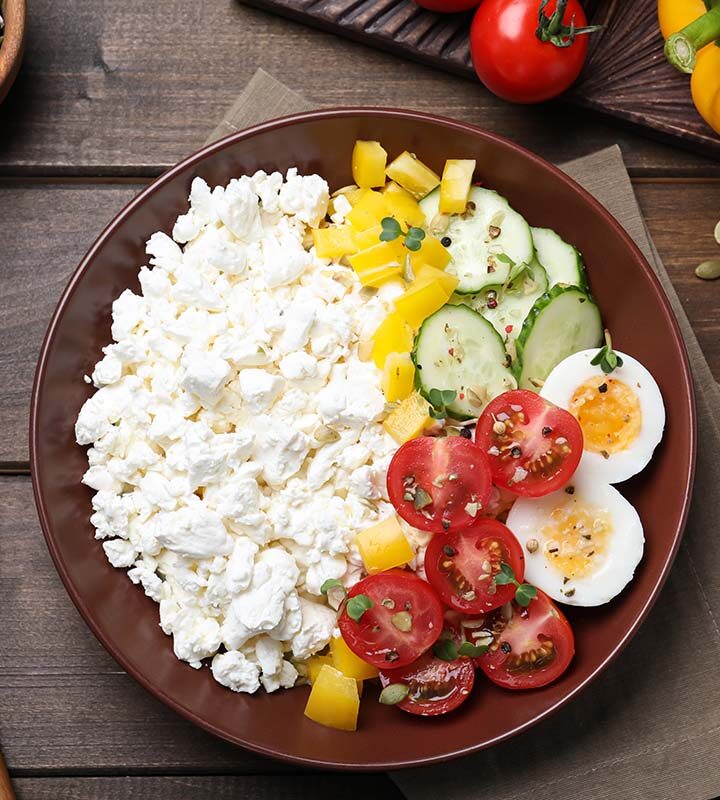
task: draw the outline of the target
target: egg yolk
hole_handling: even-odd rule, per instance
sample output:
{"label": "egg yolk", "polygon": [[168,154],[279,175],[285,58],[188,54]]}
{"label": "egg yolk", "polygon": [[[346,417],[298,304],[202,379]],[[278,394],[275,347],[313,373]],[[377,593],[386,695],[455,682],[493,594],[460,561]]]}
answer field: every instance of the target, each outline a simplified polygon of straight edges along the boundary
{"label": "egg yolk", "polygon": [[594,376],[577,387],[570,400],[568,409],[579,422],[584,436],[584,449],[608,457],[612,454],[626,450],[638,437],[642,424],[642,413],[639,400],[632,388],[622,381],[615,378],[603,376]]}
{"label": "egg yolk", "polygon": [[541,530],[544,542],[544,552],[546,559],[568,579],[581,578],[595,571],[603,559],[612,530],[610,515],[603,509],[583,504],[574,500],[555,508],[551,513],[548,522]]}

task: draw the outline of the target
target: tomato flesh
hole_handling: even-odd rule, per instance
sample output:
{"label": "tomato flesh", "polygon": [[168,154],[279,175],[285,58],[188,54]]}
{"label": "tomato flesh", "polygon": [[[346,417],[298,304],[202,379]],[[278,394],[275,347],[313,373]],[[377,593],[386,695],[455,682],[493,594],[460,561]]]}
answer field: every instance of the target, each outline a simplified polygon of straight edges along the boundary
{"label": "tomato flesh", "polygon": [[450,661],[443,661],[431,653],[427,653],[404,668],[380,672],[380,679],[383,687],[398,683],[407,685],[409,690],[406,698],[396,706],[409,713],[422,716],[434,716],[444,714],[455,709],[467,699],[474,685],[474,666],[471,659],[463,657]]}
{"label": "tomato flesh", "polygon": [[486,455],[471,441],[462,437],[433,437],[427,436],[410,440],[401,446],[395,454],[389,466],[387,480],[388,496],[399,515],[413,527],[439,533],[466,528],[481,514],[489,499],[492,487],[491,475]]}
{"label": "tomato flesh", "polygon": [[522,582],[524,575],[524,556],[519,542],[505,525],[493,519],[482,519],[469,528],[442,536],[435,536],[430,542],[426,550],[424,564],[427,579],[449,607],[467,614],[477,614],[493,610],[511,601],[517,588],[512,584],[496,585],[494,578],[500,571],[502,562],[510,565],[518,582]]}
{"label": "tomato flesh", "polygon": [[338,622],[341,633],[348,646],[358,657],[381,669],[396,669],[410,664],[431,647],[443,631],[443,608],[437,594],[429,584],[412,573],[399,570],[391,570],[364,578],[348,591],[348,599],[363,594],[372,601],[372,606],[356,621],[349,616],[346,603]]}
{"label": "tomato flesh", "polygon": [[[489,90],[507,100],[520,103],[537,103],[554,97],[569,88],[578,76],[586,59],[589,39],[587,34],[577,35],[572,43],[565,47],[559,47],[548,41],[544,42],[537,36],[539,0],[483,0],[473,19],[470,36],[472,61],[478,77]],[[569,0],[562,21],[568,27],[573,19],[576,28],[587,26],[587,19],[579,0]],[[544,11],[549,18],[556,11],[556,0],[550,0]]]}
{"label": "tomato flesh", "polygon": [[530,391],[513,390],[498,396],[484,410],[476,426],[475,441],[488,457],[493,481],[498,486],[520,496],[541,497],[563,487],[570,479],[579,464],[583,449],[583,435],[577,420],[568,412],[552,404]]}
{"label": "tomato flesh", "polygon": [[495,684],[510,689],[526,689],[542,687],[556,680],[565,672],[574,655],[574,637],[568,621],[554,603],[539,589],[536,596],[525,609],[514,603],[493,612],[485,617],[483,626],[472,632],[477,641],[487,641],[481,637],[493,635],[488,652],[476,659],[476,663]]}

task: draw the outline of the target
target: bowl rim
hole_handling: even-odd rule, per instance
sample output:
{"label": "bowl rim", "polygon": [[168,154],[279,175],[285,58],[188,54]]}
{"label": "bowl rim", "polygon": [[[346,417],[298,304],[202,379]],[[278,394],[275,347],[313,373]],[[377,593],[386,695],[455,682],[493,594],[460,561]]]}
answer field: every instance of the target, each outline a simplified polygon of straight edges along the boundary
{"label": "bowl rim", "polygon": [[5,22],[5,32],[2,45],[0,49],[0,102],[2,101],[14,82],[20,67],[24,51],[26,35],[26,0],[5,0],[4,16]]}
{"label": "bowl rim", "polygon": [[[697,440],[697,415],[694,389],[687,348],[672,306],[657,276],[638,247],[623,227],[597,199],[559,168],[509,139],[476,126],[438,115],[397,108],[379,108],[363,106],[346,106],[335,108],[301,112],[266,121],[224,137],[187,156],[151,182],[112,219],[95,240],[71,276],[56,306],[42,341],[32,388],[29,429],[30,465],[34,498],[43,534],[53,561],[66,590],[85,622],[102,645],[133,679],[151,694],[184,718],[219,738],[257,753],[300,766],[341,771],[371,772],[415,767],[439,763],[483,750],[507,740],[544,720],[568,703],[590,684],[617,658],[637,632],[655,603],[666,581],[678,551],[686,526],[696,468]],[[680,520],[659,576],[632,624],[591,673],[556,702],[530,719],[487,741],[433,756],[394,762],[379,760],[362,764],[322,760],[279,752],[271,747],[229,734],[185,707],[167,694],[163,688],[148,681],[94,621],[92,614],[70,578],[51,528],[36,468],[39,458],[39,436],[38,421],[40,390],[43,384],[55,331],[65,313],[66,307],[92,261],[118,227],[159,188],[185,170],[203,161],[206,157],[247,139],[302,122],[321,121],[354,116],[410,119],[426,122],[491,140],[546,169],[584,199],[622,239],[649,281],[664,315],[681,358],[681,391],[689,410],[690,436],[689,442],[690,466],[684,485]]]}

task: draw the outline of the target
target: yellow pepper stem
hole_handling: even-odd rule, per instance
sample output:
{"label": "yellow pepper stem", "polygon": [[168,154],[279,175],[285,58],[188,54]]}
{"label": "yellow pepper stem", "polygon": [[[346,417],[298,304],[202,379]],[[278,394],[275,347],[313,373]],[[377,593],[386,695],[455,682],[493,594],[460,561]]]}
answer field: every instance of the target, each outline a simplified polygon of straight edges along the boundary
{"label": "yellow pepper stem", "polygon": [[680,71],[688,74],[693,72],[695,65],[698,51],[716,40],[720,39],[720,5],[715,4],[712,8],[681,30],[671,35],[665,43],[665,54],[669,62]]}

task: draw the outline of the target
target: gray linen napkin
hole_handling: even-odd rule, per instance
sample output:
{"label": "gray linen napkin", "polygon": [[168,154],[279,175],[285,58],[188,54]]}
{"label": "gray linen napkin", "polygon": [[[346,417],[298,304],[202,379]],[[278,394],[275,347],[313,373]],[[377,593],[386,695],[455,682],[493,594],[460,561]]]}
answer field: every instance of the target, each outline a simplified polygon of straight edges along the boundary
{"label": "gray linen napkin", "polygon": [[[491,798],[495,800],[574,800],[579,797],[600,800],[622,798],[707,800],[720,794],[720,686],[716,665],[720,663],[720,510],[717,496],[720,479],[720,426],[714,416],[720,409],[720,392],[679,300],[646,230],[619,148],[612,147],[566,164],[561,167],[600,201],[620,221],[654,267],[673,306],[683,332],[693,370],[697,397],[699,450],[694,500],[684,540],[663,593],[644,626],[618,660],[591,687],[558,713],[522,735],[486,751],[441,765],[393,773],[392,778],[410,800]],[[259,69],[208,141],[274,117],[318,107]]]}

